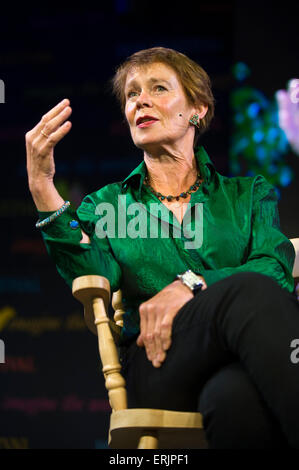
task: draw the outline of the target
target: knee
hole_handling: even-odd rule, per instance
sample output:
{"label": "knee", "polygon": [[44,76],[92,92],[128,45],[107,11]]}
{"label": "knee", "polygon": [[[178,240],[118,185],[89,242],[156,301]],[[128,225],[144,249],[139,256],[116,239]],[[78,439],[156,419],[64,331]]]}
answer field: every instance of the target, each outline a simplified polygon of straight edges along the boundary
{"label": "knee", "polygon": [[202,391],[199,398],[198,407],[203,416],[205,431],[210,448],[222,449],[251,448],[273,448],[282,442],[281,434],[274,419],[265,405],[255,387],[238,362],[225,367],[219,371],[207,382]]}

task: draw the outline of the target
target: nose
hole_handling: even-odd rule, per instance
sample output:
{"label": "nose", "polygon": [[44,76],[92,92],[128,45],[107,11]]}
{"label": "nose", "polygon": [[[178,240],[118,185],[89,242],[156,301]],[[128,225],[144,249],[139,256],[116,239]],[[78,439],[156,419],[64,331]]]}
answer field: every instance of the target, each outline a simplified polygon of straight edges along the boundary
{"label": "nose", "polygon": [[136,101],[136,104],[138,108],[140,108],[144,106],[150,107],[152,106],[152,102],[150,96],[145,90],[141,91]]}

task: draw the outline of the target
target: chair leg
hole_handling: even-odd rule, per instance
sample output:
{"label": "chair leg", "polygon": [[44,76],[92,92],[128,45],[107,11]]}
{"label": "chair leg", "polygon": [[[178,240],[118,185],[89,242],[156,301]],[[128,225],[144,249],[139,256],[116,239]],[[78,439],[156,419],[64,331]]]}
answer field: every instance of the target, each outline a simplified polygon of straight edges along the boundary
{"label": "chair leg", "polygon": [[158,439],[157,434],[158,433],[149,431],[144,434],[143,434],[139,440],[138,447],[136,448],[141,449],[158,449]]}

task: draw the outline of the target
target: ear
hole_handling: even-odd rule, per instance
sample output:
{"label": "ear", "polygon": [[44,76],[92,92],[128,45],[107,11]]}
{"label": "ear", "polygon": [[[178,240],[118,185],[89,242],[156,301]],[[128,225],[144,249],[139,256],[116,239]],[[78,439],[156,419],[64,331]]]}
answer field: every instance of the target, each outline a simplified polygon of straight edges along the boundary
{"label": "ear", "polygon": [[208,110],[208,106],[203,104],[199,105],[193,110],[195,110],[194,114],[198,114],[199,115],[199,119],[203,119],[205,116]]}

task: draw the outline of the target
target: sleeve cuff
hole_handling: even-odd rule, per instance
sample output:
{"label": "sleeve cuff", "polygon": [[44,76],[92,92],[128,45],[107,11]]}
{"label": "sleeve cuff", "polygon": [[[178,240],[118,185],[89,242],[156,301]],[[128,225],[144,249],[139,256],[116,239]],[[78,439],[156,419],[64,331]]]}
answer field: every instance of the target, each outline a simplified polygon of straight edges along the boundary
{"label": "sleeve cuff", "polygon": [[[82,233],[80,229],[80,224],[76,213],[77,212],[69,208],[68,208],[51,222],[40,229],[46,239],[52,238],[55,239],[69,239],[73,240],[80,241],[82,237]],[[38,211],[39,221],[43,220],[48,217],[56,211],[48,212],[42,212]],[[77,224],[73,223],[77,221]]]}

